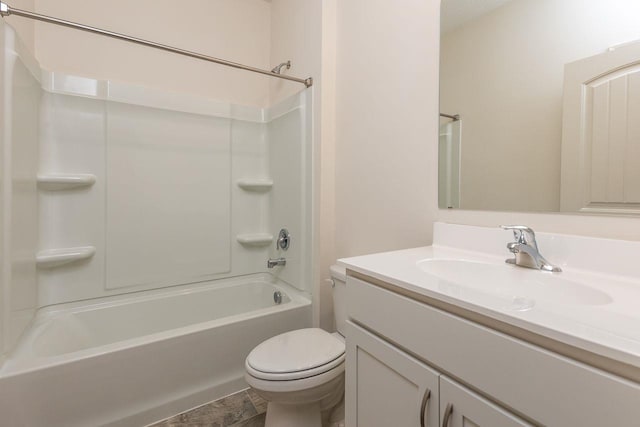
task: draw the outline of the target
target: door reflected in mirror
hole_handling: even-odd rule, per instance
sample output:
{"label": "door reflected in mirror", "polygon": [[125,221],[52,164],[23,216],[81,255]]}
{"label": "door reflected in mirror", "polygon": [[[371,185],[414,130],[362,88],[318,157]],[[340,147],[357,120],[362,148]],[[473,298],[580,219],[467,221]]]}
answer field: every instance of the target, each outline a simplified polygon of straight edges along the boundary
{"label": "door reflected in mirror", "polygon": [[453,209],[621,214],[640,214],[640,0],[442,0],[441,25],[439,166],[439,207]]}

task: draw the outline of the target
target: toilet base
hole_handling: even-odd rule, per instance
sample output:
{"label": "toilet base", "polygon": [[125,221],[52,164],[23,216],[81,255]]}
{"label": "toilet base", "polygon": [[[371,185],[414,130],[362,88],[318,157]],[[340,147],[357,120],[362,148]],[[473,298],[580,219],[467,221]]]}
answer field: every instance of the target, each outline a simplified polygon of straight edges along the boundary
{"label": "toilet base", "polygon": [[344,394],[344,372],[341,372],[338,376],[327,382],[315,387],[289,392],[280,392],[266,391],[255,387],[258,383],[255,378],[247,376],[248,382],[252,383],[255,392],[268,401],[265,427],[327,427],[338,420],[340,416],[344,417],[344,409],[340,410]]}
{"label": "toilet base", "polygon": [[344,396],[336,406],[335,406],[329,411],[324,411],[329,413],[329,417],[326,423],[323,417],[323,426],[326,425],[329,427],[345,427],[345,407]]}
{"label": "toilet base", "polygon": [[304,404],[283,404],[270,402],[268,403],[265,427],[322,427],[321,407],[319,402]]}

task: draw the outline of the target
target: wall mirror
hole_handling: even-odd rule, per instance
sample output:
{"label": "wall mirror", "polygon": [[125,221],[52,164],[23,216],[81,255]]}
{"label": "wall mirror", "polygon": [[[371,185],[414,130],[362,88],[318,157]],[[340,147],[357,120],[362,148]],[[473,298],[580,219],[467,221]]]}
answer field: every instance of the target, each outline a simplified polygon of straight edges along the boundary
{"label": "wall mirror", "polygon": [[571,212],[640,215],[640,0],[442,0],[441,20],[439,169],[439,208],[505,211]]}

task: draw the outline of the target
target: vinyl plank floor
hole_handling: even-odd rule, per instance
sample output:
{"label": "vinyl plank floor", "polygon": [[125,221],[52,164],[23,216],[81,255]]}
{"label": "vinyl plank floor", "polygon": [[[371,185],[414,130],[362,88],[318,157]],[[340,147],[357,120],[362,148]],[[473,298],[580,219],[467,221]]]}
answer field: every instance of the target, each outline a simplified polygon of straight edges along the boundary
{"label": "vinyl plank floor", "polygon": [[169,418],[153,425],[150,427],[264,427],[266,407],[266,402],[254,392],[249,389],[223,398]]}

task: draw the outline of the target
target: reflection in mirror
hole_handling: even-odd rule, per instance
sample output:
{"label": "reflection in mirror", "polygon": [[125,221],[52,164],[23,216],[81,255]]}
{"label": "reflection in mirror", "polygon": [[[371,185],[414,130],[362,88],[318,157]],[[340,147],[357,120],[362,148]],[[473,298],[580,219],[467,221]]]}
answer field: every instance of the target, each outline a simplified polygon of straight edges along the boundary
{"label": "reflection in mirror", "polygon": [[439,170],[439,207],[481,210],[534,211],[640,214],[640,0],[442,0],[441,29]]}

